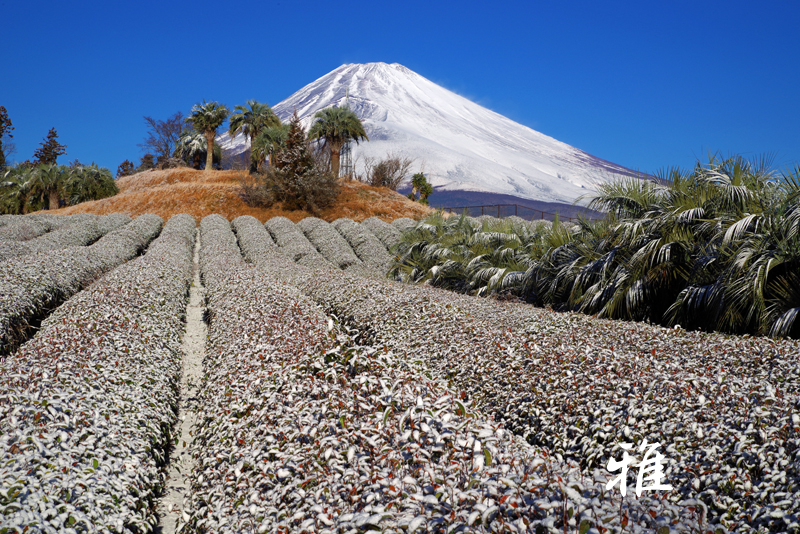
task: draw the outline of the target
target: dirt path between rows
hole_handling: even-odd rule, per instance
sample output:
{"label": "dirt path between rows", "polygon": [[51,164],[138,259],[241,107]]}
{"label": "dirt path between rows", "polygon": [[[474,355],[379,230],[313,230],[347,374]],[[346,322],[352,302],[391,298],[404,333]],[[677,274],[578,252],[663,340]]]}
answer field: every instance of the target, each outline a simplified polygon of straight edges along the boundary
{"label": "dirt path between rows", "polygon": [[189,451],[194,432],[196,410],[191,402],[196,396],[202,373],[202,364],[205,353],[207,330],[203,317],[205,306],[205,291],[199,275],[199,254],[200,240],[198,235],[195,245],[193,282],[190,290],[189,303],[187,307],[186,329],[182,349],[184,354],[179,415],[179,423],[174,431],[178,441],[172,452],[168,469],[167,487],[158,505],[160,523],[154,531],[158,534],[173,534],[176,530],[177,523],[184,509],[184,499],[188,499],[190,488],[187,479],[195,464]]}

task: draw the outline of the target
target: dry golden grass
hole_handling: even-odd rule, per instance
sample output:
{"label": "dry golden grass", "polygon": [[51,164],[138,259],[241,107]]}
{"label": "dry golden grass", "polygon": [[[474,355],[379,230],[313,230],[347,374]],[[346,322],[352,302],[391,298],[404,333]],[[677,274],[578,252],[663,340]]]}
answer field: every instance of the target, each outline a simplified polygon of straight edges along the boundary
{"label": "dry golden grass", "polygon": [[[117,182],[120,192],[113,197],[59,209],[52,212],[62,214],[89,213],[99,214],[122,213],[134,217],[147,213],[157,214],[165,219],[180,213],[187,213],[199,220],[207,215],[217,213],[231,220],[242,215],[251,215],[263,222],[275,216],[284,216],[296,222],[313,214],[301,210],[285,211],[278,205],[268,208],[253,208],[244,203],[239,194],[239,180],[247,175],[241,171],[214,171],[207,173],[190,169],[172,169],[160,171],[148,171],[121,178]],[[321,211],[317,216],[329,222],[339,218],[346,217],[359,222],[373,216],[389,221],[403,217],[419,219],[430,213],[431,209],[386,188],[376,188],[357,182],[342,182],[342,191],[334,206]]]}

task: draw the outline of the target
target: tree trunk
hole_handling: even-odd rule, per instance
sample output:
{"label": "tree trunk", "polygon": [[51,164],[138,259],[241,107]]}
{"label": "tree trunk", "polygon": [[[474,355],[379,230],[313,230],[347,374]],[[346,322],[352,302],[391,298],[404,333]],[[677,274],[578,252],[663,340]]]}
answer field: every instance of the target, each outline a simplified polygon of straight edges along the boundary
{"label": "tree trunk", "polygon": [[50,190],[48,194],[48,210],[58,209],[59,205],[59,196],[57,190]]}
{"label": "tree trunk", "polygon": [[206,130],[205,134],[207,141],[207,154],[205,171],[210,172],[213,167],[213,156],[214,140],[214,136],[215,132],[212,130]]}
{"label": "tree trunk", "polygon": [[255,134],[250,134],[250,174],[257,172],[263,160],[260,158],[257,159],[253,158],[253,154],[255,138]]}
{"label": "tree trunk", "polygon": [[342,146],[340,143],[336,145],[332,143],[330,148],[331,152],[331,171],[335,179],[339,177],[340,158],[340,154]]}

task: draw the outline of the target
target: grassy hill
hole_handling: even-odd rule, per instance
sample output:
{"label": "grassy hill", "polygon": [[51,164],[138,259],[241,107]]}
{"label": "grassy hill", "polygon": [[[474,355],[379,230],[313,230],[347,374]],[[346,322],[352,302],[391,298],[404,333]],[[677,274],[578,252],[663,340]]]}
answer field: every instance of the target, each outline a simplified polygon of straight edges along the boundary
{"label": "grassy hill", "polygon": [[[214,213],[220,214],[231,220],[241,215],[252,215],[262,222],[276,216],[284,216],[295,222],[314,214],[302,210],[286,211],[279,204],[269,208],[254,208],[246,205],[239,195],[239,181],[245,174],[240,171],[215,171],[208,173],[190,169],[172,169],[157,171],[147,171],[118,179],[119,193],[112,197],[55,210],[50,213],[64,214],[89,213],[101,215],[116,213],[123,213],[133,217],[146,213],[152,213],[167,219],[175,214],[186,213],[198,219]],[[359,182],[343,182],[341,194],[333,207],[321,211],[317,216],[329,222],[345,216],[358,222],[373,216],[389,221],[402,217],[418,219],[432,212],[430,208],[411,201],[400,194],[385,188],[375,188]]]}

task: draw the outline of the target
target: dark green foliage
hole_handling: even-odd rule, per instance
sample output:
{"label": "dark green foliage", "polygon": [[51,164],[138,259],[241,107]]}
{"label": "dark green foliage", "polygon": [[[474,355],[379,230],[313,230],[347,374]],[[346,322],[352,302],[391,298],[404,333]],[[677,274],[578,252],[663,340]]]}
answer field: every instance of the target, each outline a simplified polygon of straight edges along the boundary
{"label": "dark green foliage", "polygon": [[[11,121],[8,115],[7,109],[3,106],[0,106],[0,139],[9,132],[14,129]],[[9,134],[10,138],[14,135]]]}
{"label": "dark green foliage", "polygon": [[95,200],[115,195],[119,190],[109,170],[92,165],[78,164],[70,167],[62,165],[47,164],[34,166],[17,166],[6,171],[0,180],[0,213],[9,214],[27,213],[44,209],[55,209],[63,204],[72,205],[91,200]]}
{"label": "dark green foliage", "polygon": [[130,175],[134,173],[135,166],[132,162],[127,159],[121,163],[118,167],[116,175],[117,178]]}
{"label": "dark green foliage", "polygon": [[73,205],[88,201],[101,199],[116,195],[119,191],[115,181],[109,169],[99,167],[94,163],[90,165],[80,165],[69,169],[66,185],[64,189],[64,196],[68,205]]}
{"label": "dark green foliage", "polygon": [[0,177],[0,214],[19,214],[24,213],[24,207],[26,202],[27,192],[26,183],[27,179],[26,175],[30,167],[20,165],[6,170]]}
{"label": "dark green foliage", "polygon": [[155,159],[153,154],[145,154],[141,159],[138,167],[135,172],[141,172],[154,169],[155,167]]}
{"label": "dark green foliage", "polygon": [[57,142],[58,135],[55,128],[51,128],[44,141],[40,143],[41,147],[35,151],[33,156],[35,159],[34,164],[38,165],[45,164],[56,164],[58,156],[66,154],[66,146]]}
{"label": "dark green foliage", "polygon": [[[173,156],[181,160],[188,165],[195,169],[204,169],[207,161],[207,137],[203,132],[191,131],[188,130],[182,133],[176,146]],[[222,156],[221,148],[215,142],[213,152],[213,164],[214,168],[219,168]]]}
{"label": "dark green foliage", "polygon": [[464,215],[445,218],[443,213],[438,211],[404,233],[401,243],[397,247],[398,262],[390,273],[406,282],[417,283],[428,282],[433,285],[457,291],[484,295],[502,290],[500,285],[505,275],[510,272],[524,272],[527,268],[524,255],[524,244],[533,240],[537,234],[535,229],[508,219],[481,223]]}
{"label": "dark green foliage", "polygon": [[317,112],[314,116],[314,121],[309,132],[309,138],[322,142],[329,151],[330,155],[331,169],[335,177],[339,177],[339,167],[340,155],[343,145],[351,139],[357,143],[361,140],[369,140],[364,129],[363,125],[357,115],[347,107],[331,107]]}
{"label": "dark green foliage", "polygon": [[256,172],[263,163],[268,153],[263,150],[258,151],[253,149],[256,145],[256,139],[265,129],[274,128],[280,128],[281,123],[268,104],[259,102],[255,100],[247,100],[247,107],[239,105],[235,106],[234,111],[230,118],[228,134],[233,137],[239,133],[249,136],[251,151],[251,172]]}
{"label": "dark green foliage", "polygon": [[251,159],[256,165],[256,170],[261,170],[268,157],[272,160],[276,153],[284,147],[288,136],[289,128],[289,124],[280,123],[266,127],[261,130],[251,145]]}
{"label": "dark green foliage", "polygon": [[268,206],[281,201],[285,210],[303,209],[315,214],[321,209],[333,204],[339,193],[339,185],[333,174],[326,169],[312,149],[296,113],[291,120],[284,147],[274,155],[274,159],[266,173],[258,175],[250,181],[242,183],[242,197],[251,205],[261,205]]}
{"label": "dark green foliage", "polygon": [[607,317],[726,332],[797,337],[800,333],[800,199],[800,167],[778,175],[770,169],[769,160],[711,157],[707,165],[698,164],[690,171],[669,168],[651,180],[628,179],[600,186],[590,206],[608,211],[607,220],[593,224],[524,224],[505,221],[479,223],[466,217],[445,219],[441,215],[433,216],[405,234],[395,275],[410,282],[423,282],[477,294],[508,292],[535,304]]}
{"label": "dark green foliage", "polygon": [[433,189],[422,172],[415,174],[412,178],[412,192],[407,196],[412,200],[416,201],[419,194],[419,202],[428,206],[428,197],[433,193]]}
{"label": "dark green foliage", "polygon": [[298,176],[304,173],[314,165],[314,160],[313,153],[310,149],[305,132],[296,113],[296,111],[289,124],[289,127],[283,149],[278,152],[273,163],[274,167],[290,176]]}
{"label": "dark green foliage", "polygon": [[228,117],[229,111],[226,106],[217,102],[204,102],[201,104],[195,104],[191,111],[191,115],[184,120],[191,125],[195,131],[203,133],[206,139],[206,148],[209,144],[212,148],[210,155],[206,149],[206,159],[205,170],[210,171],[213,166],[213,158],[216,154],[216,145],[214,140],[216,135],[216,131]]}

